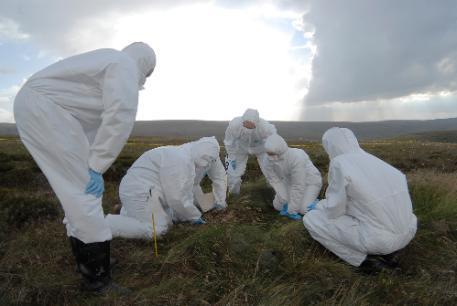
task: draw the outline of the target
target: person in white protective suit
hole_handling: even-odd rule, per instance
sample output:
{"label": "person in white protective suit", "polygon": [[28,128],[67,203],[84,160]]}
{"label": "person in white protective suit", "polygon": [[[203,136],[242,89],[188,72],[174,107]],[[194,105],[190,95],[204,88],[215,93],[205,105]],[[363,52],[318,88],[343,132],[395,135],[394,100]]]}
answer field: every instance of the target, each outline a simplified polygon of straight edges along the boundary
{"label": "person in white protective suit", "polygon": [[101,203],[104,186],[102,174],[108,169],[120,152],[127,140],[133,127],[136,115],[138,100],[138,93],[155,67],[156,59],[153,49],[144,43],[136,42],[119,51],[112,49],[100,49],[67,58],[55,63],[31,76],[16,96],[14,107],[15,120],[22,141],[48,180],[59,200],[65,213],[64,221],[79,271],[83,276],[82,289],[91,291],[102,292],[113,290],[121,291],[124,289],[112,282],[109,264],[111,231],[106,221]]}
{"label": "person in white protective suit", "polygon": [[225,148],[227,154],[226,159],[226,164],[228,184],[228,189],[230,193],[239,194],[242,181],[240,177],[244,174],[249,155],[256,155],[260,167],[263,173],[263,167],[262,163],[265,152],[264,145],[265,139],[269,136],[276,133],[276,127],[263,119],[259,118],[259,114],[257,110],[251,109],[247,109],[242,117],[237,117],[232,120],[226,130],[224,142]]}
{"label": "person in white protective suit", "polygon": [[129,238],[142,238],[149,239],[153,237],[154,233],[158,236],[165,234],[174,222],[188,221],[194,224],[203,224],[202,214],[194,203],[194,194],[195,184],[205,171],[212,168],[219,173],[213,182],[217,184],[215,195],[216,202],[213,206],[225,207],[225,172],[219,157],[219,145],[215,137],[204,137],[199,140],[179,146],[168,146],[156,148],[143,153],[133,164],[122,179],[119,189],[119,194],[122,205],[120,216],[109,214],[106,219],[114,236]]}
{"label": "person in white protective suit", "polygon": [[307,154],[302,149],[290,148],[281,136],[275,134],[268,137],[265,142],[265,146],[266,154],[264,158],[265,175],[269,184],[272,186],[276,193],[273,203],[274,208],[279,211],[281,215],[287,216],[291,219],[298,220],[302,219],[302,215],[306,213],[308,206],[316,201],[322,186],[322,178],[320,172],[313,164]]}
{"label": "person in white protective suit", "polygon": [[316,204],[309,207],[310,211],[303,218],[304,224],[311,236],[336,255],[351,265],[359,267],[366,272],[376,273],[386,267],[395,267],[398,263],[392,256],[396,251],[405,247],[415,235],[417,227],[417,220],[414,214],[405,175],[395,168],[385,162],[361,149],[355,136],[349,129],[333,127],[324,133],[322,140],[323,145],[330,158],[328,180],[329,184],[324,199]]}

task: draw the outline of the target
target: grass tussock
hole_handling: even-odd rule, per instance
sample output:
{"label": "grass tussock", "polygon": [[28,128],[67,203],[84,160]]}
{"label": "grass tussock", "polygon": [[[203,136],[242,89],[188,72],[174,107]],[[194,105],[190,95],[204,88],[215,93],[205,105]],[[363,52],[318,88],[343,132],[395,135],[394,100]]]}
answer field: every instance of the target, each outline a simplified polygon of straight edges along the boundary
{"label": "grass tussock", "polygon": [[[228,199],[229,209],[224,212],[210,212],[205,215],[206,225],[179,224],[174,226],[167,235],[158,241],[159,257],[154,257],[153,242],[122,239],[115,239],[112,244],[112,256],[120,261],[113,271],[113,278],[121,284],[134,289],[134,294],[126,297],[112,296],[98,297],[80,293],[77,273],[62,221],[63,214],[53,193],[19,143],[13,140],[0,148],[0,159],[12,166],[1,168],[0,195],[0,305],[308,305],[352,305],[397,304],[427,305],[434,304],[455,304],[457,300],[456,270],[457,266],[457,177],[454,169],[456,148],[449,144],[423,145],[406,141],[395,143],[365,143],[365,149],[400,167],[407,175],[419,227],[416,237],[401,253],[400,271],[371,276],[363,275],[326,250],[310,237],[300,221],[295,222],[279,216],[271,205],[274,194],[261,176],[254,159],[250,159],[241,194]],[[105,176],[106,191],[103,202],[106,213],[118,202],[117,189],[120,179],[134,160],[144,151],[158,145],[158,139],[134,139],[126,147],[120,157]],[[319,144],[294,144],[305,149],[325,177],[329,161]],[[24,171],[22,180],[10,173]],[[10,180],[15,179],[14,184],[4,178],[5,173]],[[414,155],[407,150],[411,146],[415,151]],[[171,139],[166,144],[176,144]]]}

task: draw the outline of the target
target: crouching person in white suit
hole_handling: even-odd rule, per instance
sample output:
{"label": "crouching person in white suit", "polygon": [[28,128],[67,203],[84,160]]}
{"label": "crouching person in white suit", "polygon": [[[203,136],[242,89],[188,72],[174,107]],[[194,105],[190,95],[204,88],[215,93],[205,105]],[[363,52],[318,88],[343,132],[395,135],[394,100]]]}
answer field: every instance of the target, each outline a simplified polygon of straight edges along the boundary
{"label": "crouching person in white suit", "polygon": [[281,215],[297,220],[301,220],[303,215],[307,210],[308,206],[316,201],[322,186],[322,179],[319,171],[313,164],[306,153],[302,149],[290,148],[281,136],[275,134],[268,137],[265,142],[265,149],[267,153],[264,158],[265,174],[268,182],[272,186],[276,193],[273,203],[274,208],[279,211]]}
{"label": "crouching person in white suit", "polygon": [[[122,180],[119,189],[119,194],[122,205],[120,215],[107,215],[106,219],[111,229],[113,237],[138,238],[152,239],[154,232],[158,236],[165,234],[173,222],[188,221],[194,224],[203,224],[202,213],[194,204],[194,185],[196,178],[196,173],[200,172],[216,163],[219,157],[219,145],[215,137],[205,137],[197,141],[178,146],[169,146],[161,147],[147,151],[136,160]],[[225,201],[214,205],[224,205]]]}
{"label": "crouching person in white suit", "polygon": [[328,185],[325,199],[310,207],[310,211],[303,218],[304,224],[313,238],[346,262],[370,273],[376,273],[387,267],[393,267],[398,263],[391,257],[394,252],[403,248],[410,242],[416,233],[417,225],[417,220],[412,210],[412,205],[405,175],[394,167],[361,149],[355,136],[349,129],[341,128],[331,128],[323,136],[322,143],[330,158]]}

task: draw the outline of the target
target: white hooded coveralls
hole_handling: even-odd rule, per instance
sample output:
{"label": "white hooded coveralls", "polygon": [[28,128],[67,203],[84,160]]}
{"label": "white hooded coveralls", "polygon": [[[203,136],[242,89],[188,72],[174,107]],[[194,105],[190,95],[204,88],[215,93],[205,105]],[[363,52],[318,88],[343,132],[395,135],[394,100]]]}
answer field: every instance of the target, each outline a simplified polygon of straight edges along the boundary
{"label": "white hooded coveralls", "polygon": [[313,238],[342,259],[353,266],[359,266],[365,259],[368,254],[377,254],[382,255],[389,254],[405,247],[415,235],[417,227],[417,220],[412,210],[412,205],[405,175],[395,168],[385,162],[361,149],[354,134],[349,129],[341,128],[331,128],[323,136],[323,145],[330,158],[329,175],[328,179],[329,185],[326,191],[326,198],[318,203],[316,208],[305,215],[303,219],[305,226]]}
{"label": "white hooded coveralls", "polygon": [[[226,130],[224,142],[225,148],[227,154],[226,161],[228,188],[230,192],[238,193],[241,185],[241,176],[244,174],[249,155],[250,154],[256,155],[260,167],[263,173],[264,171],[262,163],[265,152],[264,144],[267,137],[277,132],[275,126],[260,118],[257,110],[247,109],[242,117],[237,117],[232,120]],[[248,120],[255,123],[256,129],[248,129],[243,126],[243,122]]]}
{"label": "white hooded coveralls", "polygon": [[304,214],[309,204],[316,200],[322,187],[322,178],[319,171],[313,164],[308,156],[302,149],[290,148],[281,136],[275,134],[267,138],[265,145],[265,149],[267,153],[273,153],[278,159],[274,160],[266,154],[264,158],[265,175],[270,185],[272,186],[276,193],[273,205],[276,210],[280,211],[285,203],[288,203],[288,211],[291,215],[295,213]]}
{"label": "white hooded coveralls", "polygon": [[130,135],[135,119],[138,101],[138,92],[155,66],[155,53],[149,46],[143,43],[134,43],[119,51],[112,49],[101,49],[74,56],[60,61],[36,73],[29,79],[16,96],[14,107],[15,120],[22,141],[48,180],[64,209],[67,234],[77,238],[85,243],[101,242],[112,239],[111,231],[105,220],[100,198],[85,193],[85,188],[89,180],[89,168],[101,173],[106,171],[118,155]]}
{"label": "white hooded coveralls", "polygon": [[119,189],[119,195],[122,203],[122,207],[120,215],[109,214],[106,218],[111,229],[114,237],[137,238],[143,238],[148,239],[152,238],[154,229],[152,217],[154,216],[156,235],[160,236],[166,233],[173,222],[198,220],[201,216],[201,212],[194,204],[194,184],[196,177],[196,168],[201,166],[206,167],[211,163],[216,163],[219,155],[219,145],[214,137],[205,137],[197,141],[178,146],[166,146],[150,150],[142,154],[129,169],[121,182]]}

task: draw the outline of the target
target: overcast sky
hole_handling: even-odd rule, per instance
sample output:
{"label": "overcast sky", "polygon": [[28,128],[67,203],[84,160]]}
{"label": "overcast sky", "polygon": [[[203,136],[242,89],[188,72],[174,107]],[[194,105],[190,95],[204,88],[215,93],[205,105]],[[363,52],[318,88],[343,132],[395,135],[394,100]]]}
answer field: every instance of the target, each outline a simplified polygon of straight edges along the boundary
{"label": "overcast sky", "polygon": [[428,119],[457,117],[457,1],[453,0],[296,0],[244,1],[222,0],[215,1],[129,0],[68,1],[56,0],[1,0],[0,5],[0,122],[11,122],[14,97],[20,87],[33,73],[62,58],[98,48],[106,47],[120,49],[134,41],[143,41],[151,45],[157,52],[157,67],[141,95],[137,120],[179,119],[228,120],[241,114],[248,107],[259,109],[262,117],[269,120],[335,120],[366,121],[392,119]]}

